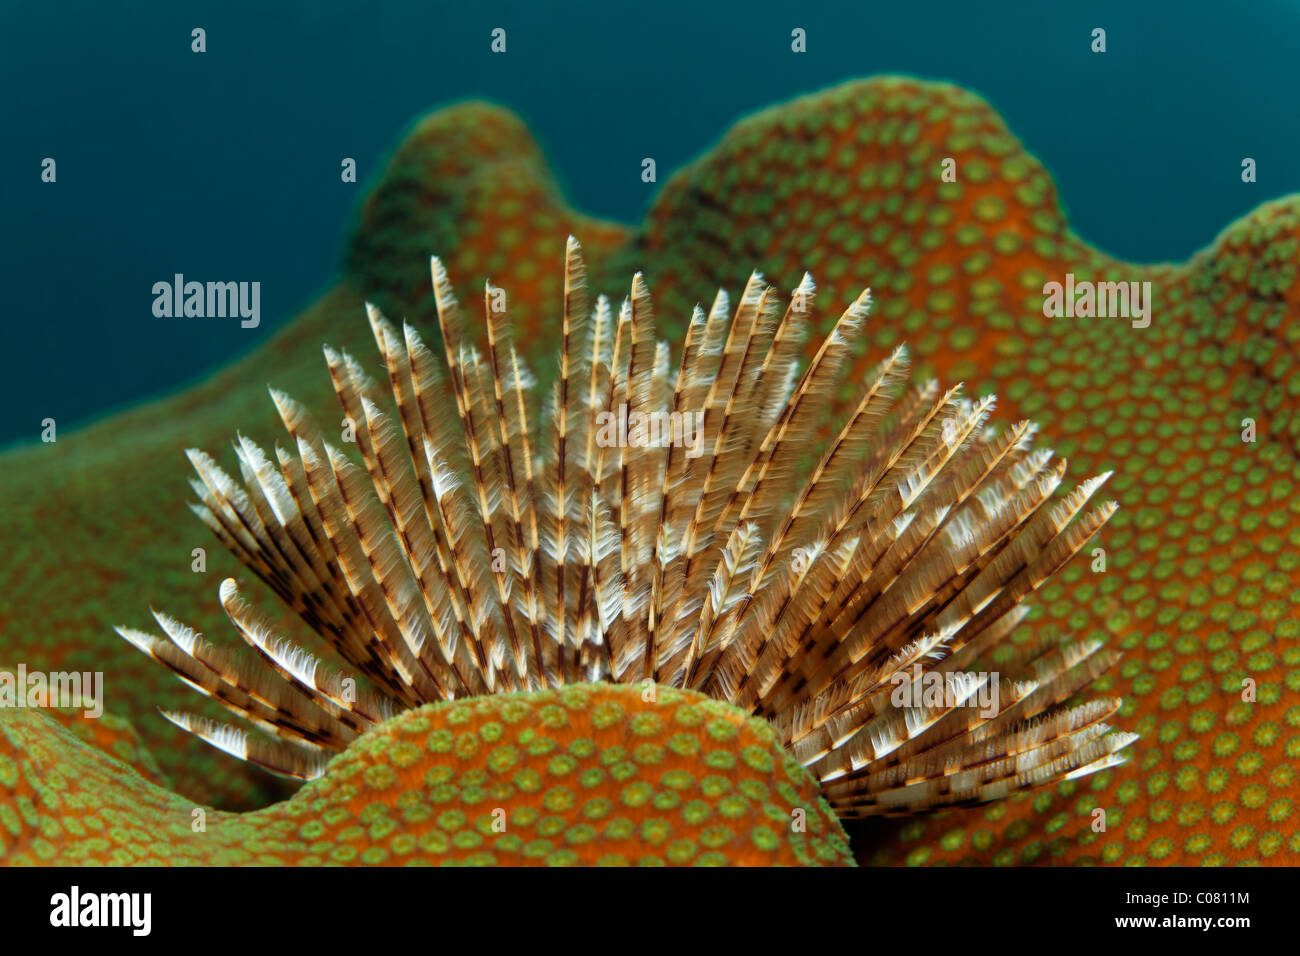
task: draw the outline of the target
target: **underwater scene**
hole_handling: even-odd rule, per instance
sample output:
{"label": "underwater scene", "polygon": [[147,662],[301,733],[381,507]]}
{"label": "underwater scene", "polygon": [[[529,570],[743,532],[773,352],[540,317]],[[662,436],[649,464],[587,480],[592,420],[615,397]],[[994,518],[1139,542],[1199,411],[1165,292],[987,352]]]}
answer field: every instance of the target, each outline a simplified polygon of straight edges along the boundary
{"label": "underwater scene", "polygon": [[[1300,134],[1294,108],[1300,3],[685,4],[321,3],[7,5],[0,34],[9,341],[0,429],[0,865],[34,867],[532,865],[1127,867],[1296,866],[1300,857]],[[50,925],[103,926],[96,902],[72,886]]]}

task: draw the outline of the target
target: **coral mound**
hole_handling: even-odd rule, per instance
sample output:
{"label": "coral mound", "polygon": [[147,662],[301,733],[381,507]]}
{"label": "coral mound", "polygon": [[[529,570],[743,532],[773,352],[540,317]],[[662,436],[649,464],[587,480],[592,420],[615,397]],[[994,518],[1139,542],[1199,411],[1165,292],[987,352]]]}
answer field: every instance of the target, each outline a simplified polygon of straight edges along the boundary
{"label": "coral mound", "polygon": [[204,811],[148,782],[128,766],[86,746],[37,711],[16,711],[0,725],[0,863],[169,865],[456,864],[483,865],[711,865],[852,864],[847,839],[811,777],[783,751],[768,723],[693,692],[648,685],[574,684],[560,690],[492,696],[425,706],[399,715],[369,732],[331,763],[328,773],[284,802],[246,814]]}

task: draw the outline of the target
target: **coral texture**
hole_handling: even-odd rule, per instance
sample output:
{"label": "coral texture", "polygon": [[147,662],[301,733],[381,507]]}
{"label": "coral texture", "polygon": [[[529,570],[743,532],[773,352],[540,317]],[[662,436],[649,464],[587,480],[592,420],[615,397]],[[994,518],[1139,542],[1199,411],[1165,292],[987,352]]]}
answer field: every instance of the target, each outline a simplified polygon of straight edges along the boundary
{"label": "coral texture", "polygon": [[330,774],[267,809],[243,813],[204,812],[81,742],[37,711],[19,711],[0,726],[0,864],[216,865],[525,865],[852,865],[847,839],[811,777],[784,752],[769,725],[733,707],[684,690],[576,683],[558,691],[489,696],[410,710],[361,739],[331,766]]}

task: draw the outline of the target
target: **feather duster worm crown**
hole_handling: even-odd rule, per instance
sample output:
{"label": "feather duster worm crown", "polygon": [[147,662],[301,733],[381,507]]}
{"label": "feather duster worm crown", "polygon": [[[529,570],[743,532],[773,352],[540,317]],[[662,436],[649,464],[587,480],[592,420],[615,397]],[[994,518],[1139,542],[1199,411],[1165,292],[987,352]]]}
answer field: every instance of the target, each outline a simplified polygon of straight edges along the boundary
{"label": "feather duster worm crown", "polygon": [[[219,591],[224,610],[259,659],[251,664],[162,613],[154,614],[167,638],[119,627],[122,636],[253,726],[243,728],[177,712],[164,716],[219,748],[279,773],[311,779],[366,729],[421,703],[590,681],[649,682],[695,690],[769,719],[790,754],[819,781],[825,798],[842,817],[925,810],[981,801],[1116,765],[1133,737],[1107,725],[1121,701],[1066,702],[1115,660],[1094,641],[1025,649],[1006,640],[1026,612],[1021,601],[1068,561],[1113,513],[1113,501],[1088,509],[1106,474],[1054,498],[1066,467],[1031,446],[1032,424],[988,427],[993,397],[969,400],[932,382],[909,389],[906,351],[899,347],[862,383],[844,378],[871,304],[868,290],[846,309],[814,353],[804,348],[815,287],[807,275],[785,305],[755,273],[733,312],[725,292],[691,317],[675,372],[667,342],[656,341],[647,286],[638,273],[616,317],[603,296],[588,313],[581,249],[571,237],[567,245],[559,370],[544,400],[512,341],[503,291],[486,285],[486,336],[476,344],[438,259],[431,269],[446,371],[410,325],[398,328],[367,307],[392,398],[351,357],[326,348],[329,370],[364,468],[329,441],[292,398],[271,392],[291,441],[271,457],[246,437],[236,441],[242,485],[194,450],[196,513],[352,670],[339,672],[283,636],[226,580]],[[967,671],[997,648],[1015,664],[1013,675]]]}

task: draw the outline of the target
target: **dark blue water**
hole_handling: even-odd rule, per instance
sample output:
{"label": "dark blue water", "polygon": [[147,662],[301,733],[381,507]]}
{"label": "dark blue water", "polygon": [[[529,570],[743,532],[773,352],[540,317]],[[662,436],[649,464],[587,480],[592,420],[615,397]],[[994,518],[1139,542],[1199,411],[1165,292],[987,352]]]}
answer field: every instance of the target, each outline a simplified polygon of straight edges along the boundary
{"label": "dark blue water", "polygon": [[[356,157],[363,185],[409,121],[432,106],[467,96],[486,96],[519,111],[542,141],[574,204],[592,214],[627,220],[640,216],[653,193],[639,178],[641,156],[657,157],[661,177],[707,147],[738,115],[850,77],[897,71],[959,83],[984,95],[1054,175],[1076,231],[1110,253],[1141,261],[1185,258],[1259,201],[1300,190],[1297,54],[1300,49],[1300,2],[1153,2],[845,3],[497,3],[223,2],[50,3],[0,9],[0,207],[3,211],[4,346],[0,399],[0,442],[35,439],[45,416],[66,427],[186,382],[256,345],[329,283],[362,186],[339,182],[340,158]],[[261,327],[242,331],[237,322],[173,322],[153,318],[151,285],[180,271],[195,278],[261,281]],[[1101,25],[1109,35],[1106,55],[1089,53],[1090,30]],[[190,53],[190,29],[207,29],[208,53]],[[507,54],[489,53],[490,30],[507,29]],[[808,53],[790,53],[790,30],[807,29]],[[1258,183],[1239,180],[1243,156],[1258,160]],[[41,159],[57,159],[57,184],[40,183]]]}

